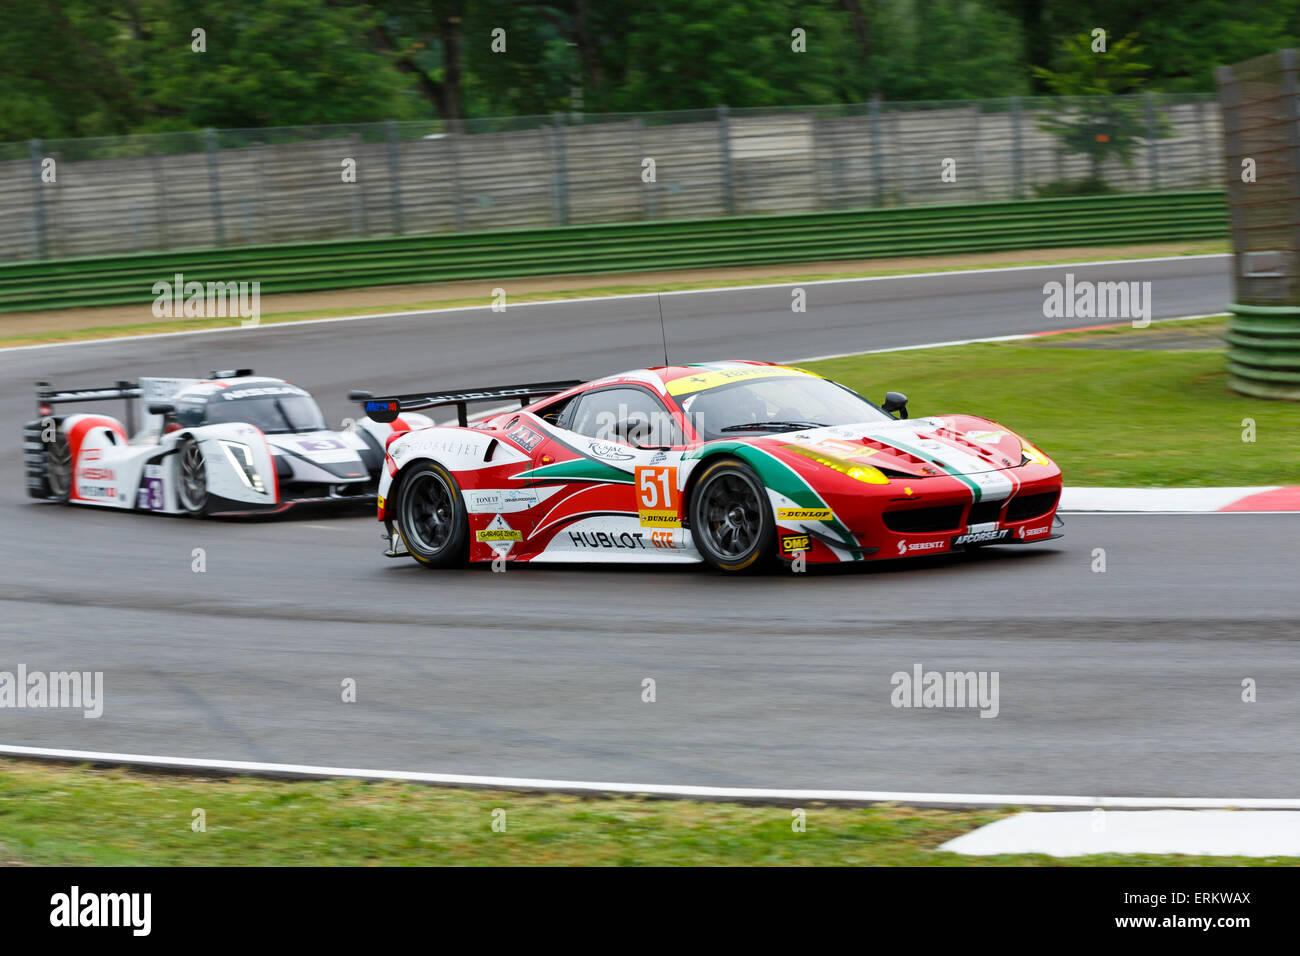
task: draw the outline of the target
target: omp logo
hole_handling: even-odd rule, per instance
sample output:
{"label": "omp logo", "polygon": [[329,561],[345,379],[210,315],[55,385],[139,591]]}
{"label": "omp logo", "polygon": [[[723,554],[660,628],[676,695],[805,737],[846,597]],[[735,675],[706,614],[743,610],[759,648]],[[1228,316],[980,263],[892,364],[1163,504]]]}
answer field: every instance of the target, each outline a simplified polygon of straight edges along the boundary
{"label": "omp logo", "polygon": [[825,521],[832,520],[833,514],[830,509],[786,508],[779,508],[778,513],[778,520],[818,520]]}
{"label": "omp logo", "polygon": [[953,672],[923,671],[921,663],[915,663],[912,672],[898,671],[891,676],[891,705],[896,708],[980,708],[980,718],[995,718],[999,712],[999,672]]}
{"label": "omp logo", "polygon": [[73,885],[68,893],[56,893],[51,898],[50,925],[56,927],[130,927],[134,936],[148,936],[151,931],[151,893],[82,893],[77,885]]}
{"label": "omp logo", "polygon": [[781,540],[781,548],[783,552],[792,553],[798,551],[808,550],[810,546],[810,536],[806,535],[792,535],[790,536],[783,536]]}
{"label": "omp logo", "polygon": [[0,671],[0,708],[65,709],[82,709],[84,718],[97,719],[103,715],[103,672],[54,672],[28,671],[26,664],[19,664],[16,672]]}
{"label": "omp logo", "polygon": [[1048,318],[1117,318],[1134,319],[1133,327],[1144,328],[1151,323],[1151,281],[1094,282],[1086,280],[1076,282],[1073,273],[1067,273],[1065,283],[1053,281],[1045,283],[1042,290],[1045,297],[1042,314]]}

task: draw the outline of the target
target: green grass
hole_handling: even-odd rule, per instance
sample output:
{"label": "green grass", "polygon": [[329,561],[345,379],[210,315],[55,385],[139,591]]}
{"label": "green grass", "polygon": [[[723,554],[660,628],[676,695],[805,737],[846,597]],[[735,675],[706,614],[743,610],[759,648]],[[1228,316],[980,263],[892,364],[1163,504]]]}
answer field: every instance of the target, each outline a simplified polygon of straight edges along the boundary
{"label": "green grass", "polygon": [[[1127,328],[1066,335],[1009,343],[992,343],[850,357],[805,364],[879,401],[888,388],[907,393],[912,417],[963,412],[991,419],[1025,436],[1061,465],[1067,484],[1079,486],[1244,486],[1294,483],[1300,474],[1300,403],[1252,399],[1229,391],[1222,350],[1146,351],[1102,347],[1125,335],[1130,343],[1217,326],[1222,318],[1156,324],[1140,332]],[[1255,420],[1256,442],[1243,442],[1243,420]],[[1098,348],[1055,348],[1065,340]]]}
{"label": "green grass", "polygon": [[[895,865],[960,866],[1009,865],[1296,865],[1300,860],[1110,855],[1061,859],[1043,856],[967,857],[935,850],[944,841],[1008,814],[1010,810],[960,811],[895,807],[847,808],[806,805],[807,831],[792,832],[790,807],[688,801],[509,793],[355,781],[285,781],[160,775],[4,760],[0,762],[0,865]],[[192,831],[193,809],[206,812],[206,832]],[[506,832],[492,831],[493,810],[505,810]]]}

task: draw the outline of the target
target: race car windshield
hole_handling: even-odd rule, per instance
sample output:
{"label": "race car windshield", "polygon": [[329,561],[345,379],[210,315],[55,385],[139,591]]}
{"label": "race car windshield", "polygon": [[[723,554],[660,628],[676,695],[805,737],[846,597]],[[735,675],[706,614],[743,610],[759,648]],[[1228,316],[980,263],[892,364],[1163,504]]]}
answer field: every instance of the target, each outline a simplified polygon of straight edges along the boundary
{"label": "race car windshield", "polygon": [[683,399],[682,407],[701,439],[710,440],[747,434],[765,434],[831,425],[846,425],[878,421],[892,421],[891,416],[849,390],[828,380],[807,376],[791,376],[738,382],[703,391]]}
{"label": "race car windshield", "polygon": [[269,434],[307,432],[327,429],[323,414],[314,400],[308,395],[286,395],[261,396],[229,401],[211,401],[208,406],[207,424],[234,422],[250,424]]}

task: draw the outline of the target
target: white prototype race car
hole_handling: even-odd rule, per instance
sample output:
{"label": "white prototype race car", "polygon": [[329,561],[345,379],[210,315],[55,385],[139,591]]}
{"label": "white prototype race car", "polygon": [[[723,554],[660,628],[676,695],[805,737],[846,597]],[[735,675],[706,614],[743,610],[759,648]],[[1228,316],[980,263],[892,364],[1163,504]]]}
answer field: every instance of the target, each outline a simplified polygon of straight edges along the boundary
{"label": "white prototype race car", "polygon": [[[37,382],[38,420],[25,424],[24,439],[28,493],[33,498],[120,509],[189,515],[244,516],[278,513],[300,505],[374,502],[386,444],[397,433],[434,424],[427,417],[408,413],[388,424],[362,418],[338,431],[330,430],[317,403],[306,390],[279,379],[258,376],[246,369],[212,373],[208,379],[146,378],[99,388],[64,389]],[[56,415],[57,405],[126,399],[126,421],[95,413]]]}

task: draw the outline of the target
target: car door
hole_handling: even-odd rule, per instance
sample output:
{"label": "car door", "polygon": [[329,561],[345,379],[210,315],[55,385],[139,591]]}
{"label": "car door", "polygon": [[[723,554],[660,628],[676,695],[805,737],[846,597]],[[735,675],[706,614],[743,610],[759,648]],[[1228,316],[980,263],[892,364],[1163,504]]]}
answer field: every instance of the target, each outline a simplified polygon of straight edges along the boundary
{"label": "car door", "polygon": [[547,440],[536,449],[533,476],[538,480],[562,483],[564,487],[547,501],[552,504],[540,518],[534,531],[538,546],[548,554],[565,553],[569,559],[614,560],[644,560],[656,551],[679,550],[682,539],[677,469],[683,440],[679,422],[650,389],[629,385],[615,385],[590,390],[575,398],[547,431]]}

